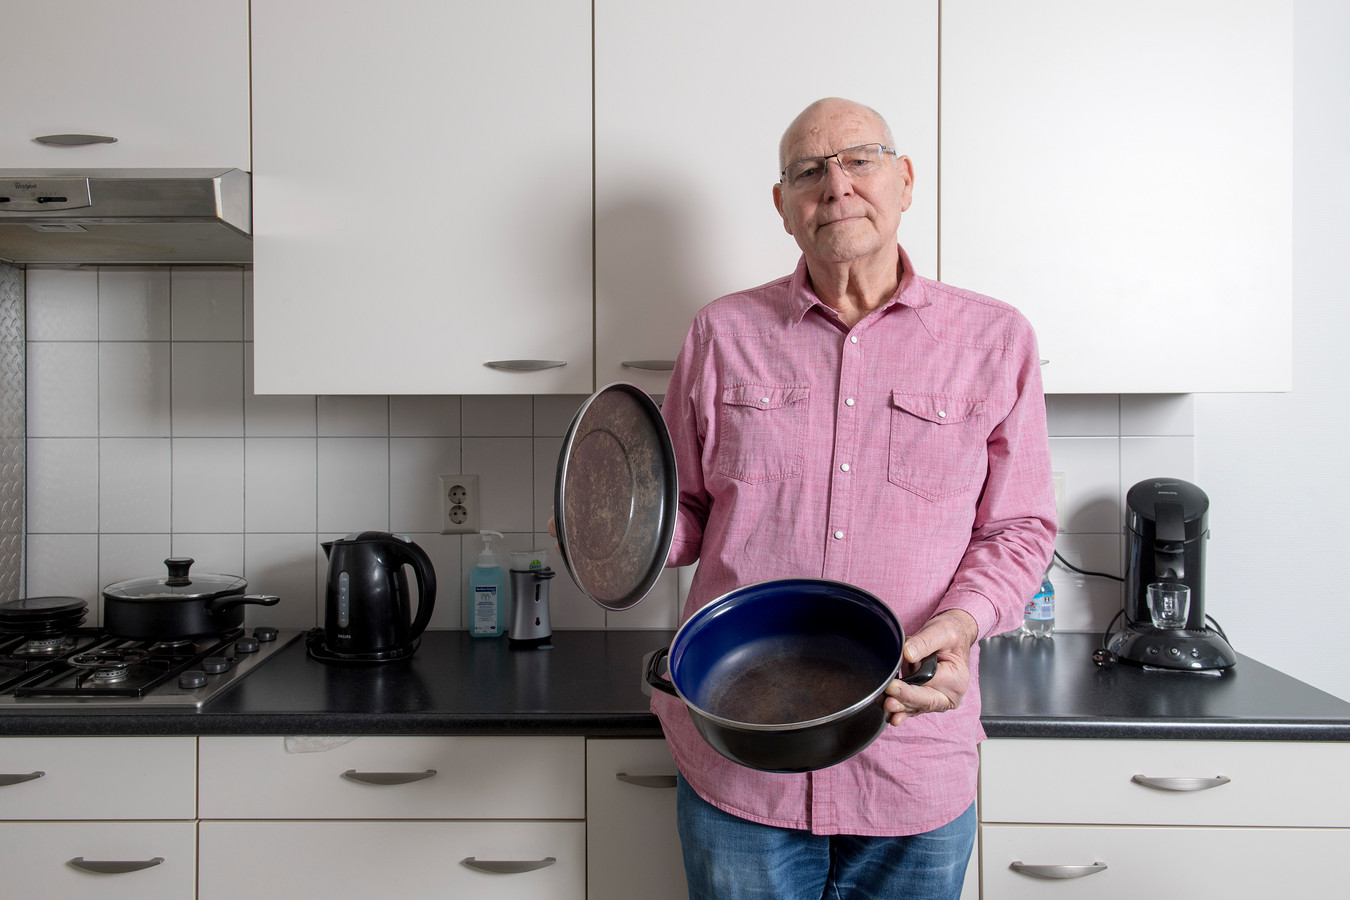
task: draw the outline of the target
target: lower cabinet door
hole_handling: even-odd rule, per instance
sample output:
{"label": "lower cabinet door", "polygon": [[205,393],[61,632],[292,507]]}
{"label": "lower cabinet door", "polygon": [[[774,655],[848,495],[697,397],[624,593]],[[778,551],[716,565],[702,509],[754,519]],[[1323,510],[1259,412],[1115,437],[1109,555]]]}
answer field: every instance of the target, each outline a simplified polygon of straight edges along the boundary
{"label": "lower cabinet door", "polygon": [[520,821],[349,821],[202,821],[199,826],[200,847],[198,900],[236,900],[251,888],[263,888],[268,897],[401,898],[463,897],[478,900],[585,900],[585,823]]}
{"label": "lower cabinet door", "polygon": [[1340,897],[1344,889],[1344,861],[1350,854],[1350,830],[1344,829],[983,825],[979,836],[983,883],[982,900],[1022,900],[1026,898],[1079,898],[1095,900],[1137,900],[1141,897]]}
{"label": "lower cabinet door", "polygon": [[687,900],[688,894],[676,822],[675,767],[665,741],[658,738],[644,739],[590,739],[587,745],[588,900]]}
{"label": "lower cabinet door", "polygon": [[134,898],[138,900],[180,900],[194,896],[196,856],[196,825],[191,822],[0,822],[0,897],[63,897]]}

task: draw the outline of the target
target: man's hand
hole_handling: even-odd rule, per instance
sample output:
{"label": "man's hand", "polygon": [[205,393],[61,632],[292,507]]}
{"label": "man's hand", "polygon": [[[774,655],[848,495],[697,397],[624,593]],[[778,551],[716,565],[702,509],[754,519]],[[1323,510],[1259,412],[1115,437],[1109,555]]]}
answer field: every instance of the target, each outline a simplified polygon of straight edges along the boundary
{"label": "man's hand", "polygon": [[930,620],[904,644],[903,657],[906,662],[913,664],[936,652],[939,658],[935,676],[926,685],[910,685],[896,679],[887,687],[884,707],[892,726],[898,725],[907,718],[924,713],[945,712],[959,706],[970,684],[969,657],[970,649],[978,638],[978,625],[969,613],[955,609],[942,612]]}

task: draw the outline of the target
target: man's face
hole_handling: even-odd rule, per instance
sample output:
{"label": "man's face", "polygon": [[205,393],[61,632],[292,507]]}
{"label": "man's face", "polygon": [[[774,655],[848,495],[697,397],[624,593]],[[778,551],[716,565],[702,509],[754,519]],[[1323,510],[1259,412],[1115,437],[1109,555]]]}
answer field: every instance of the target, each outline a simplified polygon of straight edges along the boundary
{"label": "man's face", "polygon": [[[828,160],[824,180],[803,189],[781,184],[774,185],[774,200],[787,232],[793,236],[810,264],[844,264],[893,253],[901,214],[910,206],[914,174],[909,158],[885,155],[878,171],[864,178],[849,178],[834,160]],[[782,158],[783,166],[802,158],[827,156],[844,149],[870,143],[889,143],[882,125],[866,108],[842,101],[819,105],[798,119],[785,137]]]}

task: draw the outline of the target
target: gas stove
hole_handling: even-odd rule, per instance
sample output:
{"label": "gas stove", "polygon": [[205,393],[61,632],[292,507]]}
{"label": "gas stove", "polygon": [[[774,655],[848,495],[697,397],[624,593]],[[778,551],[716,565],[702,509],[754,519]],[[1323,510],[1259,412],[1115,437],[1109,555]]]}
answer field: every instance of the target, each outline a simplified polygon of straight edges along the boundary
{"label": "gas stove", "polygon": [[7,709],[30,709],[84,706],[95,708],[156,706],[163,707],[200,707],[303,634],[269,627],[240,628],[224,633],[171,641],[138,640],[117,637],[97,628],[75,627],[58,634],[25,635],[0,633],[0,714]]}

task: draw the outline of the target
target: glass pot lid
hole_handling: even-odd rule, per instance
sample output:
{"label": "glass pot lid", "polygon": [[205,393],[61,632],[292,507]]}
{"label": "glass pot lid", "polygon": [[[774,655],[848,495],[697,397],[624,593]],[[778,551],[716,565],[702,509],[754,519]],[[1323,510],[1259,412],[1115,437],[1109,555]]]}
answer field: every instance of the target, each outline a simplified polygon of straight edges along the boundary
{"label": "glass pot lid", "polygon": [[105,597],[132,600],[168,600],[207,599],[244,593],[248,583],[243,577],[234,575],[190,572],[190,568],[195,561],[191,558],[181,557],[165,559],[167,574],[127,580],[107,586],[103,592]]}

